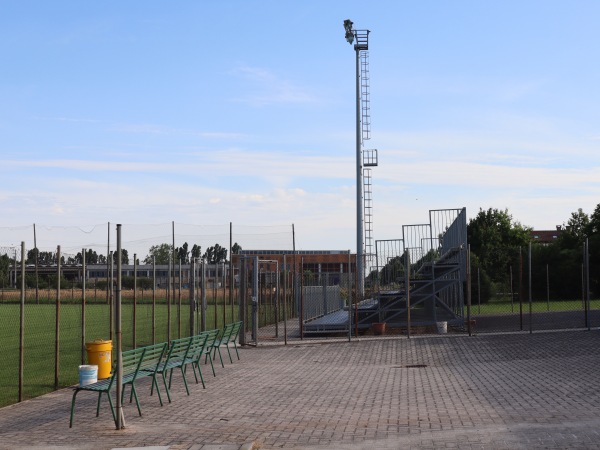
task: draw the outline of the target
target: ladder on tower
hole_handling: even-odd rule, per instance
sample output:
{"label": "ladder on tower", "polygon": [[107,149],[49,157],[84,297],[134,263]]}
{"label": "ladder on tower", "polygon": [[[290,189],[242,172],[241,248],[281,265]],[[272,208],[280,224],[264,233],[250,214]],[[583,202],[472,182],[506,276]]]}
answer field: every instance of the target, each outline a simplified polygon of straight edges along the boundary
{"label": "ladder on tower", "polygon": [[370,168],[363,168],[363,197],[364,219],[364,233],[365,255],[365,265],[368,274],[371,270],[374,265],[375,252],[373,240],[373,213],[372,190],[372,176]]}
{"label": "ladder on tower", "polygon": [[369,63],[369,52],[364,50],[360,52],[360,89],[361,111],[361,122],[362,140],[363,142],[370,139],[371,128],[370,115],[370,86]]}

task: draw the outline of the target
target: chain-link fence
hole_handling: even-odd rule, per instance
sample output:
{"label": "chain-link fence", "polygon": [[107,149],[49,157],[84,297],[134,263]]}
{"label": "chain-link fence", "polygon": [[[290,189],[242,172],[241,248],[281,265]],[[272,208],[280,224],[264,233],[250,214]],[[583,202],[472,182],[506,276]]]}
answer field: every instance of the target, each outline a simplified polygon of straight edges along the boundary
{"label": "chain-link fence", "polygon": [[[87,362],[86,343],[99,339],[115,341],[114,311],[117,277],[116,257],[107,245],[108,258],[100,259],[84,248],[76,253],[65,253],[59,245],[52,250],[26,247],[24,241],[21,247],[10,246],[0,247],[0,351],[3,355],[3,363],[0,367],[0,406],[27,399],[58,388],[75,384],[78,379],[78,366]],[[229,242],[230,252],[234,241],[230,226],[228,232],[221,235],[173,235],[171,244],[167,246],[167,264],[156,264],[156,254],[140,263],[135,252],[132,262],[122,254],[121,279],[121,325],[123,350],[182,337],[208,329],[221,328],[227,323],[239,320],[238,296],[240,287],[235,281],[236,273],[230,256],[215,244],[204,258],[177,251],[188,246],[176,244],[184,241]],[[246,227],[246,232],[234,235],[237,240],[251,246],[262,244],[269,239],[273,248],[291,246],[291,228],[286,232],[283,227]],[[124,241],[124,246],[138,244],[136,240]],[[187,256],[187,260],[175,259],[181,255]],[[222,260],[211,263],[207,258]],[[164,238],[156,237],[154,243]]]}
{"label": "chain-link fence", "polygon": [[548,245],[533,244],[525,248],[514,248],[509,250],[513,255],[505,277],[497,276],[495,283],[476,266],[473,270],[471,276],[472,295],[471,300],[471,315],[478,332],[527,331],[552,330],[578,328],[600,327],[600,301],[593,297],[597,294],[597,267],[590,264],[590,251],[585,242],[580,249],[574,248],[560,252]]}

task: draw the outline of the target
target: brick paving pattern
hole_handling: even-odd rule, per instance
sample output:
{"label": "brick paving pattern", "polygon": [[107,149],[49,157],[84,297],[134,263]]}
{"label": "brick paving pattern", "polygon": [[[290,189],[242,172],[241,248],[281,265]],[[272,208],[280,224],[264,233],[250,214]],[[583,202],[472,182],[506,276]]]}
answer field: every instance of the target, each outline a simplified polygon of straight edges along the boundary
{"label": "brick paving pattern", "polygon": [[338,449],[527,449],[600,448],[600,331],[593,330],[527,334],[366,339],[323,343],[316,341],[241,349],[241,360],[217,369],[217,377],[213,378],[209,368],[204,370],[207,388],[190,382],[191,395],[187,397],[179,375],[174,375],[173,402],[161,408],[156,397],[149,395],[149,379],[138,384],[143,417],[139,417],[134,404],[125,404],[126,430],[115,431],[107,403],[103,404],[99,418],[95,417],[95,395],[83,392],[78,395],[74,426],[69,430],[69,412],[72,389],[65,389],[19,404],[0,409],[0,449],[33,448],[106,449],[162,445],[171,449],[230,449],[254,443],[255,448]]}

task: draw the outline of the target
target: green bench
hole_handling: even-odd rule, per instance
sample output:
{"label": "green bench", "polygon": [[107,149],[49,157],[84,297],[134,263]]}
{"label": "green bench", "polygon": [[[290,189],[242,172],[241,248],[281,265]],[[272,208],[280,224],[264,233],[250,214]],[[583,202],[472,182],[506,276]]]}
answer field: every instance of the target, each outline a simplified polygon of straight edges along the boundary
{"label": "green bench", "polygon": [[220,348],[223,344],[226,347],[229,357],[231,363],[233,363],[229,345],[231,342],[234,346],[238,360],[240,359],[236,341],[242,328],[243,322],[239,321],[225,325],[225,326],[219,336],[214,342],[212,346],[213,348],[213,357],[216,357],[217,350],[218,351],[222,367],[224,367],[223,359]]}
{"label": "green bench", "polygon": [[[127,384],[131,385],[132,390],[131,395],[135,398],[138,411],[141,417],[141,410],[135,387],[135,382],[138,377],[143,359],[147,348],[142,347],[137,349],[126,351],[122,353],[122,365],[123,369],[122,384],[122,399],[124,396],[124,388]],[[98,393],[96,417],[98,417],[100,408],[101,399],[103,392],[107,395],[113,418],[116,422],[116,416],[110,392],[116,386],[117,378],[116,362],[113,367],[111,377],[98,381],[95,383],[76,387],[72,399],[70,417],[70,428],[72,427],[74,415],[76,396],[81,391],[89,391]]]}
{"label": "green bench", "polygon": [[[153,395],[154,388],[156,388],[158,398],[161,406],[163,406],[163,402],[161,396],[157,378],[158,370],[167,354],[168,346],[167,342],[142,347],[146,349],[138,377],[152,377],[151,390],[151,395]],[[166,389],[166,382],[165,387]]]}
{"label": "green bench", "polygon": [[[212,372],[216,378],[216,374],[213,363],[213,358],[212,354],[215,342],[216,342],[220,334],[220,330],[216,329],[214,330],[206,331],[207,338],[205,347],[203,351],[203,355],[205,356],[205,362],[210,361]],[[200,370],[199,364],[200,362],[200,358],[195,366]]]}
{"label": "green bench", "polygon": [[[141,409],[135,385],[136,380],[143,377],[152,377],[151,390],[152,396],[155,388],[161,407],[163,403],[160,391],[158,377],[162,380],[170,404],[171,400],[170,390],[174,369],[180,369],[187,394],[190,395],[186,377],[186,368],[191,365],[197,384],[199,375],[204,389],[205,384],[200,365],[203,355],[206,362],[210,361],[213,376],[216,376],[213,361],[218,350],[222,366],[224,367],[220,346],[225,345],[229,354],[230,361],[233,362],[229,350],[229,344],[233,342],[237,354],[236,340],[241,328],[242,322],[225,325],[224,330],[210,330],[191,337],[175,339],[168,343],[155,344],[122,352],[123,372],[121,399],[123,401],[127,384],[131,386],[130,403],[135,398],[138,414],[142,415]],[[101,399],[103,392],[107,395],[113,418],[116,422],[116,414],[110,393],[116,384],[117,374],[116,362],[113,366],[111,377],[92,384],[76,387],[72,399],[70,419],[70,428],[73,423],[76,396],[81,391],[87,391],[98,392],[96,417],[99,415]],[[167,384],[167,375],[169,379]]]}

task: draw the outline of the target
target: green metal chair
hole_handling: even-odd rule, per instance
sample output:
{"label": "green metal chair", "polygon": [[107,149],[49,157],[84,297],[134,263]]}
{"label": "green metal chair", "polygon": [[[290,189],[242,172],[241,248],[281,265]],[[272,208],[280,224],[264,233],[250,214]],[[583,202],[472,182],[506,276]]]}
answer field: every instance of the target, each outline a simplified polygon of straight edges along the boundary
{"label": "green metal chair", "polygon": [[[122,353],[122,369],[123,367],[122,385],[123,389],[121,398],[123,399],[125,385],[130,384],[132,390],[131,394],[135,399],[139,415],[142,415],[135,385],[145,353],[146,349],[142,347],[137,349],[126,351]],[[100,405],[103,392],[107,395],[113,418],[116,422],[116,415],[110,393],[111,389],[115,386],[117,378],[117,364],[114,362],[111,377],[92,384],[75,387],[71,403],[70,422],[70,429],[73,424],[76,396],[81,391],[87,391],[98,392],[98,396],[96,412],[96,417],[99,416]]]}

